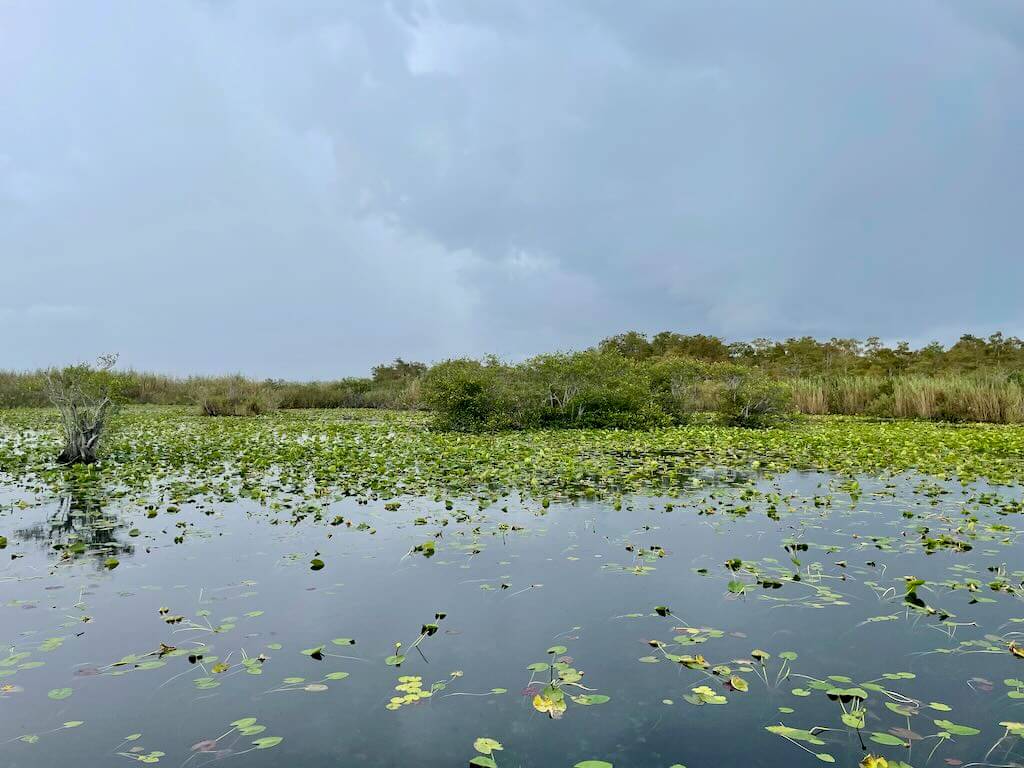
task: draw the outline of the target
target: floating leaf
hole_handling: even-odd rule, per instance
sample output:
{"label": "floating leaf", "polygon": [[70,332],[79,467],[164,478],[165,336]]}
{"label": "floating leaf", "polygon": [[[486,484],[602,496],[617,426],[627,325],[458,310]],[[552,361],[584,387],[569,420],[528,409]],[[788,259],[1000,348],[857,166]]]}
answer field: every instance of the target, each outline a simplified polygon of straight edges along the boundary
{"label": "floating leaf", "polygon": [[572,701],[579,704],[587,706],[601,704],[608,702],[611,698],[606,695],[596,694],[585,694],[583,695],[573,696]]}
{"label": "floating leaf", "polygon": [[869,738],[876,743],[888,746],[906,746],[906,743],[901,739],[889,733],[877,732],[871,733]]}
{"label": "floating leaf", "polygon": [[841,715],[842,722],[849,727],[857,729],[863,729],[865,726],[865,713],[863,709],[859,709],[850,712],[846,712]]}
{"label": "floating leaf", "polygon": [[478,752],[485,755],[489,755],[494,751],[499,751],[503,749],[501,743],[496,740],[485,737],[479,737],[474,742],[474,749]]}
{"label": "floating leaf", "polygon": [[935,725],[953,735],[966,736],[976,735],[980,733],[979,729],[954,723],[948,720],[940,719],[934,720]]}

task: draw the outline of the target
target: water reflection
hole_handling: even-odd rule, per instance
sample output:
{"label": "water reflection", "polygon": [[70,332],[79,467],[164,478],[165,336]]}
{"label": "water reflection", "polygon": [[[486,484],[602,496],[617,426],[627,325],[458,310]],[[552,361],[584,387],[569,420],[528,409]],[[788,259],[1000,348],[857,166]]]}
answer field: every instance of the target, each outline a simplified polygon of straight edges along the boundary
{"label": "water reflection", "polygon": [[78,557],[94,558],[99,568],[107,558],[121,555],[131,555],[135,549],[131,541],[122,537],[127,526],[111,505],[102,488],[87,480],[70,477],[54,503],[44,508],[45,516],[13,531],[14,539],[26,542],[34,542],[52,551],[59,560],[69,560]]}
{"label": "water reflection", "polygon": [[[505,768],[567,768],[592,758],[620,767],[813,765],[832,757],[837,765],[856,766],[869,750],[915,766],[1020,763],[1024,739],[1003,739],[1004,722],[1019,721],[1019,660],[1009,648],[1021,623],[1018,563],[1024,554],[1017,518],[1001,513],[1021,492],[899,479],[875,481],[798,473],[732,485],[727,472],[696,472],[673,496],[538,506],[510,496],[486,507],[474,499],[335,500],[324,505],[318,523],[303,499],[266,503],[176,494],[176,504],[151,507],[79,481],[43,507],[12,508],[14,560],[0,565],[0,622],[11,650],[0,661],[0,714],[0,767],[142,762],[191,767],[230,757],[247,766],[466,766],[478,738],[504,744],[494,763]],[[819,728],[809,755],[787,737],[806,738]],[[112,554],[121,558],[116,570],[99,568]]]}

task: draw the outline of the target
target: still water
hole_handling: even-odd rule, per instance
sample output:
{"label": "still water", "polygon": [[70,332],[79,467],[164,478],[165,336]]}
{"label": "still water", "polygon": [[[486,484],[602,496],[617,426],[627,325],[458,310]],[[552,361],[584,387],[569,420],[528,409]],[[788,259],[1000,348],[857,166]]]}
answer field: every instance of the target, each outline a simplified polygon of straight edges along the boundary
{"label": "still water", "polygon": [[[476,501],[412,498],[331,504],[319,521],[251,501],[194,498],[170,507],[131,496],[70,487],[53,494],[0,484],[0,643],[0,767],[159,765],[172,766],[467,766],[480,736],[501,742],[490,758],[499,766],[572,766],[587,759],[638,767],[855,765],[869,752],[916,766],[1024,762],[1024,749],[1001,722],[1024,720],[1023,661],[1011,652],[1023,617],[1020,539],[1015,518],[999,506],[1021,497],[1018,489],[936,484],[911,475],[883,482],[861,477],[857,488],[828,475],[795,472],[768,479],[707,474],[681,499],[627,498],[620,507],[598,502],[543,507],[508,496],[482,509]],[[779,724],[800,730],[770,733]]]}

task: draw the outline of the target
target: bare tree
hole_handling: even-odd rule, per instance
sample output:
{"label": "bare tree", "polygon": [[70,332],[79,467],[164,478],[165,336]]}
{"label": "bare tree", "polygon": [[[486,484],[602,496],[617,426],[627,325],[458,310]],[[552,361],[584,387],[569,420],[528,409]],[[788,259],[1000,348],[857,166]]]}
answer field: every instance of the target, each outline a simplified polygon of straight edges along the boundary
{"label": "bare tree", "polygon": [[65,445],[57,460],[61,464],[91,464],[97,460],[101,437],[117,407],[111,392],[112,378],[109,373],[117,361],[117,355],[103,355],[98,360],[96,366],[84,364],[47,372],[46,377],[46,393],[49,400],[59,410]]}

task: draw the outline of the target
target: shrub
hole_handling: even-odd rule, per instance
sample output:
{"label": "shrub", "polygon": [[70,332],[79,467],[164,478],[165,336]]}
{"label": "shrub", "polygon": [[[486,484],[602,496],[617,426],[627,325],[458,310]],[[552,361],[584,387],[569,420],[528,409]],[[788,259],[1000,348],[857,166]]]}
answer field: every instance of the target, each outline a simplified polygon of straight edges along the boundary
{"label": "shrub", "polygon": [[668,419],[655,401],[647,366],[613,351],[590,351],[539,356],[522,365],[519,373],[529,384],[525,389],[542,397],[541,423],[547,426],[646,428],[666,423]]}
{"label": "shrub", "polygon": [[253,416],[277,410],[279,403],[279,397],[270,384],[253,382],[238,376],[208,381],[199,388],[197,400],[201,413],[208,416]]}
{"label": "shrub", "polygon": [[528,424],[511,424],[512,410],[511,403],[502,399],[502,374],[508,375],[510,369],[493,359],[483,362],[467,359],[454,359],[432,366],[423,379],[423,401],[436,413],[436,422],[439,427],[459,431],[476,431],[511,426],[523,428]]}
{"label": "shrub", "polygon": [[47,397],[60,414],[64,446],[56,460],[61,464],[92,464],[98,459],[102,438],[121,401],[120,388],[123,384],[123,376],[110,372],[117,359],[115,355],[101,357],[96,367],[85,364],[70,366],[60,370],[53,370],[45,373],[45,389]]}
{"label": "shrub", "polygon": [[757,369],[749,369],[742,372],[736,372],[724,378],[721,383],[717,410],[724,420],[731,425],[749,427],[761,427],[766,426],[790,414],[793,409],[793,401],[792,390],[787,383],[773,379]]}
{"label": "shrub", "polygon": [[675,422],[684,423],[691,419],[695,413],[716,411],[718,402],[718,387],[715,382],[715,365],[688,357],[669,355],[652,361],[649,365],[650,381],[655,400],[664,413],[668,414]]}
{"label": "shrub", "polygon": [[436,413],[436,424],[442,428],[464,431],[523,429],[538,427],[600,427],[645,428],[665,423],[667,419],[653,398],[649,376],[644,366],[615,352],[588,351],[570,354],[543,355],[516,366],[505,365],[492,358],[482,362],[464,359],[447,361],[431,368],[423,381],[423,401]]}

